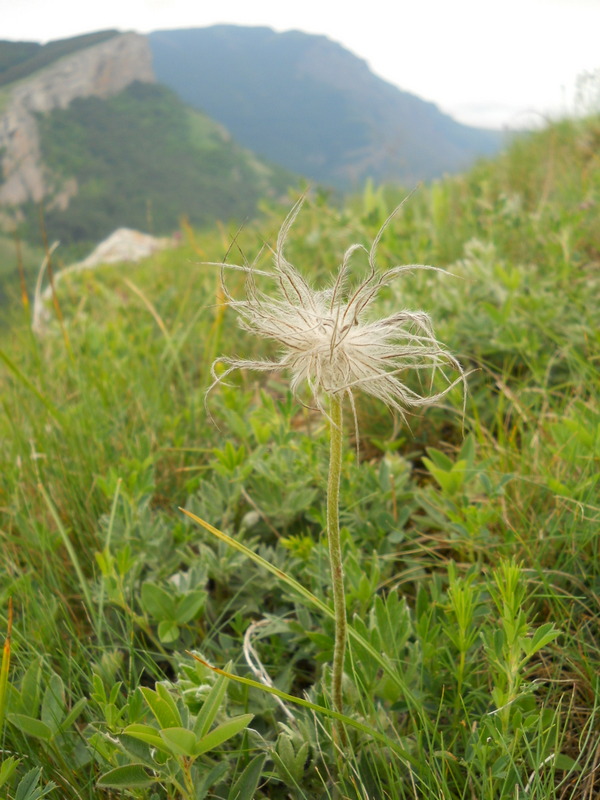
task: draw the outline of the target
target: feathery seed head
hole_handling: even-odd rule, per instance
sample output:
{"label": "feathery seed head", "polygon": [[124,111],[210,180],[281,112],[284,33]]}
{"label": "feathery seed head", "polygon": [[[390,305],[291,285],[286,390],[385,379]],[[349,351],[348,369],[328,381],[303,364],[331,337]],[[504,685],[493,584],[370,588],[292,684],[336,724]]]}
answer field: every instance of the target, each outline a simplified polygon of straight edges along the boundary
{"label": "feathery seed head", "polygon": [[[222,357],[213,364],[214,381],[209,390],[222,381],[234,370],[242,368],[266,371],[288,370],[291,374],[291,389],[296,395],[305,383],[318,408],[324,412],[323,397],[329,395],[348,395],[353,406],[353,391],[359,389],[376,397],[403,415],[408,408],[433,404],[466,377],[461,365],[436,339],[429,316],[421,311],[400,311],[382,319],[370,319],[369,309],[381,288],[399,275],[417,269],[441,270],[425,265],[398,266],[378,273],[375,263],[376,250],[383,232],[398,209],[385,222],[368,251],[362,245],[354,244],[346,252],[332,288],[315,290],[285,258],[284,248],[286,237],[303,203],[302,197],[292,209],[280,230],[274,255],[272,271],[257,270],[254,266],[222,265],[223,275],[227,268],[243,271],[247,277],[246,299],[237,300],[229,294],[224,281],[224,289],[229,305],[237,311],[243,328],[262,337],[273,339],[281,345],[280,359],[259,361]],[[445,366],[460,374],[439,393],[421,395],[404,384],[401,377],[406,370],[442,370]],[[369,271],[363,281],[353,288],[348,282],[350,258],[359,249],[368,253]],[[256,276],[275,282],[275,294],[271,296],[256,287]],[[217,375],[215,368],[218,362],[227,366],[223,374]]]}

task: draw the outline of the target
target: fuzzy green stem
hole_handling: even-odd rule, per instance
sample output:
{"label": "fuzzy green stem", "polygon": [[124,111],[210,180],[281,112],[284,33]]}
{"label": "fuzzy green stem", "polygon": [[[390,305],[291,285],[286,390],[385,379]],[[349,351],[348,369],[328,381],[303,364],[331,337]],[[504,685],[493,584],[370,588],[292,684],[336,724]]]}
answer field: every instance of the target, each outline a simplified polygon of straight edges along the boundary
{"label": "fuzzy green stem", "polygon": [[[347,627],[342,559],[339,523],[339,494],[342,459],[342,425],[343,417],[341,397],[332,394],[330,408],[330,456],[327,501],[327,531],[333,592],[335,623],[335,638],[332,671],[332,694],[334,709],[339,713],[343,713],[342,680],[347,632]],[[336,729],[341,745],[347,744],[347,736],[342,721],[336,721]]]}

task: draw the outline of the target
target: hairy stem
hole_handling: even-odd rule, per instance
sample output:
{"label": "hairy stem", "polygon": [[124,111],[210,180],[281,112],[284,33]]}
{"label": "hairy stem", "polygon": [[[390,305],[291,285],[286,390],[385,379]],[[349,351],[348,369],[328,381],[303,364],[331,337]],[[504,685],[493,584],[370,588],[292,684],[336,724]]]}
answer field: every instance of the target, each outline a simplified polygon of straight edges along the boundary
{"label": "hairy stem", "polygon": [[[342,680],[347,631],[344,584],[339,524],[339,494],[342,457],[342,398],[332,394],[330,408],[331,421],[330,428],[330,457],[327,500],[327,530],[333,593],[335,621],[335,638],[332,671],[332,693],[334,709],[343,714]],[[342,721],[336,721],[336,729],[341,745],[347,744],[347,736]]]}

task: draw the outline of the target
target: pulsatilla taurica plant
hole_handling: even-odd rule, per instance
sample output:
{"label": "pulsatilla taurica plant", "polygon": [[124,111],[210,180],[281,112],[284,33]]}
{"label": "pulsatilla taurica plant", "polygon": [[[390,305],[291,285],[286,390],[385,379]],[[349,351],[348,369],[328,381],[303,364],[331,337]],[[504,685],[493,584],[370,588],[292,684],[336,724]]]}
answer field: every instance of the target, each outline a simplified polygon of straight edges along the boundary
{"label": "pulsatilla taurica plant", "polygon": [[[286,371],[291,375],[290,388],[296,395],[307,393],[312,404],[323,413],[329,422],[330,450],[327,502],[327,532],[332,580],[335,620],[335,638],[332,671],[332,698],[336,711],[342,712],[342,676],[346,639],[346,616],[339,525],[339,492],[342,457],[343,403],[347,399],[356,425],[355,392],[359,390],[371,394],[404,417],[407,409],[435,404],[458,383],[465,383],[465,374],[458,360],[436,339],[429,316],[422,311],[401,310],[383,318],[376,318],[371,312],[379,291],[397,277],[418,269],[444,271],[428,265],[414,264],[379,270],[376,264],[377,249],[384,231],[401,206],[386,220],[369,249],[354,243],[344,254],[340,269],[329,287],[316,290],[285,257],[285,241],[303,203],[302,197],[291,210],[279,231],[271,270],[262,270],[253,265],[222,264],[223,289],[229,305],[237,312],[242,328],[259,336],[275,340],[281,347],[277,360],[252,360],[222,356],[212,366],[214,381],[209,391],[235,370]],[[442,374],[445,385],[440,392],[420,394],[403,381],[409,370]],[[231,295],[225,280],[227,270],[242,271],[246,277],[246,294],[241,300]],[[350,260],[360,250],[368,256],[368,272],[361,282],[353,284],[350,279]],[[338,724],[337,731],[341,741],[345,740],[344,729]],[[445,376],[448,368],[457,376],[453,381]],[[226,368],[217,372],[219,363]]]}

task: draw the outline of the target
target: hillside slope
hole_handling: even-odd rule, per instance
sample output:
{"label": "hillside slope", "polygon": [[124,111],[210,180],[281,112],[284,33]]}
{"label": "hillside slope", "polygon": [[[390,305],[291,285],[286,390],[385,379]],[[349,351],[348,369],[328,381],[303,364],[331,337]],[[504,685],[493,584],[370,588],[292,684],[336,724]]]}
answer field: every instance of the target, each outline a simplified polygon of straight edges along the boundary
{"label": "hillside slope", "polygon": [[[66,109],[76,98],[89,97],[109,98],[117,94],[135,81],[154,82],[149,50],[143,37],[130,33],[114,37],[72,53],[16,82],[4,86],[1,92],[0,115],[0,152],[3,181],[0,185],[0,205],[16,206],[30,200],[37,203],[43,199],[46,204],[64,209],[77,190],[75,183],[57,185],[53,175],[44,164],[41,157],[38,123],[39,115],[44,115],[55,109]],[[0,48],[0,56],[11,53],[5,42]],[[70,40],[66,40],[63,49],[67,51]]]}
{"label": "hillside slope", "polygon": [[[237,145],[225,130],[201,113],[187,107],[167,87],[136,82],[121,93],[104,101],[94,97],[75,100],[66,110],[55,110],[39,120],[43,162],[57,175],[63,175],[66,181],[76,174],[78,187],[77,200],[65,209],[55,208],[46,211],[46,225],[63,243],[102,238],[119,225],[157,233],[169,233],[178,228],[182,216],[187,216],[192,224],[199,226],[231,218],[242,219],[255,213],[259,198],[283,192],[294,178],[282,169],[270,167]],[[29,207],[26,239],[35,239],[37,219],[33,209]]]}
{"label": "hillside slope", "polygon": [[331,40],[297,31],[277,33],[267,27],[253,28],[222,25],[207,28],[151,32],[149,37],[157,79],[176,91],[185,102],[201,109],[225,125],[241,143],[273,161],[316,180],[342,187],[357,185],[369,176],[376,180],[413,182],[464,169],[478,156],[494,154],[503,143],[500,132],[480,130],[461,125],[432,105],[374,76],[367,64]]}
{"label": "hillside slope", "polygon": [[[0,76],[20,70],[21,79],[0,88],[0,226],[7,230],[17,226],[22,237],[31,242],[40,241],[39,205],[43,206],[48,237],[60,239],[63,245],[80,242],[80,251],[122,225],[160,233],[171,233],[185,213],[196,226],[222,219],[243,218],[256,212],[257,199],[279,193],[297,179],[279,167],[270,166],[233,142],[228,132],[203,114],[188,107],[168,89],[155,84],[148,41],[133,32],[114,36],[107,33],[58,42],[49,54],[28,47],[29,43],[0,43],[0,65],[6,65]],[[43,68],[31,71],[35,64]]]}
{"label": "hillside slope", "polygon": [[[469,372],[466,405],[459,387],[438,407],[413,410],[406,425],[356,386],[356,404],[346,404],[344,453],[339,485],[349,632],[345,713],[352,740],[343,760],[331,732],[328,706],[333,630],[326,510],[331,427],[320,414],[292,399],[289,372],[241,369],[206,395],[215,358],[281,359],[280,343],[263,341],[235,323],[239,308],[223,302],[218,268],[198,261],[198,240],[188,228],[180,248],[162,251],[139,265],[115,265],[64,276],[45,336],[34,338],[22,308],[10,332],[0,331],[0,640],[13,628],[12,650],[5,646],[6,706],[3,747],[5,797],[95,800],[122,797],[197,800],[199,787],[215,800],[239,797],[267,800],[314,800],[327,797],[476,800],[589,800],[600,795],[598,752],[600,449],[600,276],[600,118],[561,124],[517,142],[502,157],[417,191],[379,236],[370,310],[358,324],[421,308],[431,316],[437,335]],[[351,242],[369,247],[403,195],[399,190],[369,188],[342,208],[329,204],[323,192],[308,196],[286,239],[286,256],[312,287],[330,287]],[[230,260],[247,257],[266,269],[289,204],[241,230]],[[294,710],[288,726],[272,698],[248,684],[250,651]],[[277,282],[228,271],[227,283],[235,299],[277,292]],[[229,244],[217,227],[202,234],[203,260],[220,262]],[[368,273],[368,254],[355,249],[348,266],[347,297]],[[409,262],[448,268],[450,275],[427,270],[397,273],[385,288],[376,286],[386,268]],[[440,369],[431,381],[408,367],[397,378],[420,393],[444,384]],[[429,339],[413,327],[400,345]],[[306,327],[272,327],[281,340]],[[202,529],[183,515],[178,506],[204,520]],[[218,666],[220,676],[194,659],[192,653]],[[196,759],[203,741],[217,746]],[[227,679],[226,664],[246,685]],[[266,322],[277,305],[263,303]]]}

